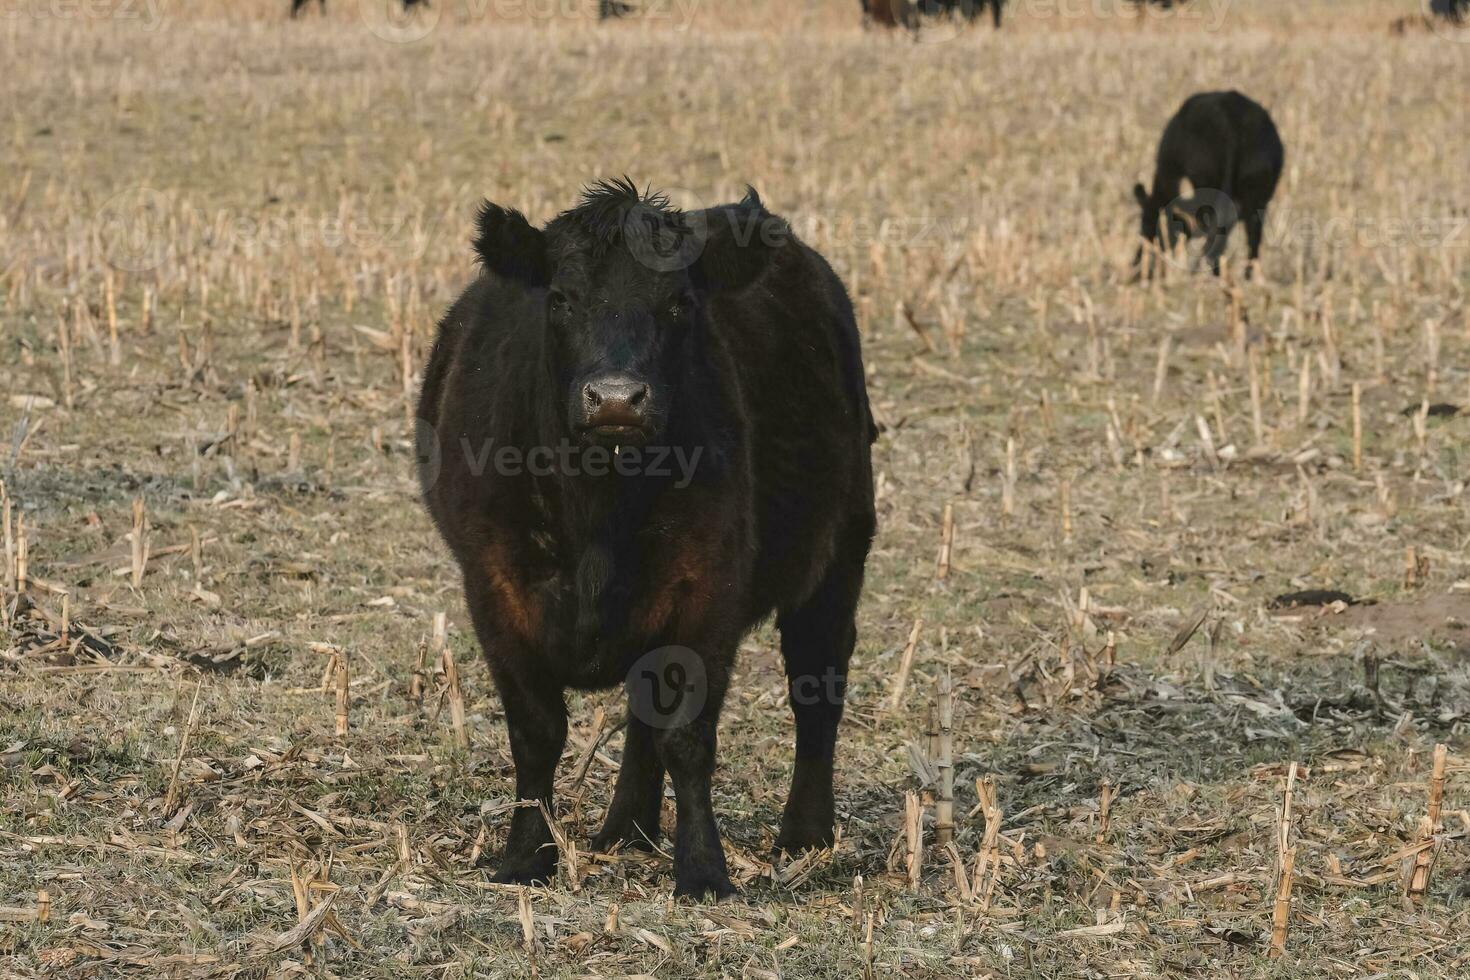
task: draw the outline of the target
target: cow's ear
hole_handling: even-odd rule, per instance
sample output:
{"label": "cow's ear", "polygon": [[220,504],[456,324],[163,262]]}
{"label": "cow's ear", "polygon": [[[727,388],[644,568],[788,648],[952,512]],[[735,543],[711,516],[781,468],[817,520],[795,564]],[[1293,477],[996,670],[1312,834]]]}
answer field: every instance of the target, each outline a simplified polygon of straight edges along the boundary
{"label": "cow's ear", "polygon": [[1135,184],[1133,189],[1135,197],[1140,205],[1146,207],[1149,202],[1149,196],[1146,191],[1142,182]]}
{"label": "cow's ear", "polygon": [[546,286],[550,281],[550,272],[545,233],[531,226],[520,211],[504,208],[486,201],[480,211],[477,224],[478,234],[473,244],[484,267],[499,275],[533,286]]}
{"label": "cow's ear", "polygon": [[706,238],[704,248],[690,269],[691,276],[699,287],[711,292],[736,291],[746,288],[762,276],[774,256],[792,237],[792,231],[785,220],[766,211],[754,189],[747,188],[747,194],[739,204],[710,209],[703,212]]}

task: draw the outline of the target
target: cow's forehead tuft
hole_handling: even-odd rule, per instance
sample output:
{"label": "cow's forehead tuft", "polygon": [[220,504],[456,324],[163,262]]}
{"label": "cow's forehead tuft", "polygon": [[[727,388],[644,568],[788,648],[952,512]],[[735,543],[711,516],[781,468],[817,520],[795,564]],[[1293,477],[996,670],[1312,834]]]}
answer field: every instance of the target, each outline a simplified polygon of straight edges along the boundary
{"label": "cow's forehead tuft", "polygon": [[561,241],[563,252],[586,252],[598,257],[607,250],[624,246],[629,236],[652,236],[687,233],[684,213],[671,205],[667,196],[648,188],[640,192],[629,178],[600,181],[587,187],[579,203],[556,217],[547,227],[548,234]]}

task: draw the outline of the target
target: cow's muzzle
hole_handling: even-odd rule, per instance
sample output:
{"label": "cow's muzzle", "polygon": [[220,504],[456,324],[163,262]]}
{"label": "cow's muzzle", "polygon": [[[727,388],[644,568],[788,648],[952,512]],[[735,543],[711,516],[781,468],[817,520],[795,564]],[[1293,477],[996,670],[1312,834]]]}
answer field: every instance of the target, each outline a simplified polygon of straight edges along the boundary
{"label": "cow's muzzle", "polygon": [[639,444],[646,438],[652,404],[652,393],[648,384],[626,375],[613,375],[595,379],[584,384],[581,392],[582,420],[579,428],[582,435],[592,441],[632,445]]}

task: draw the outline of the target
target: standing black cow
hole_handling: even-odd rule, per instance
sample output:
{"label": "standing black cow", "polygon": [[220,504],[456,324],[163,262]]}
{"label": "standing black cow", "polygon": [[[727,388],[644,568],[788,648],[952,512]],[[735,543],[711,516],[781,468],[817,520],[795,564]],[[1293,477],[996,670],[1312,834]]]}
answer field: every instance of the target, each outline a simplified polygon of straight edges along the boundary
{"label": "standing black cow", "polygon": [[[291,17],[296,18],[301,10],[310,4],[310,0],[292,0]],[[429,6],[429,0],[400,0],[406,12],[417,6],[421,5],[427,7]],[[319,8],[322,13],[325,13],[325,0],[318,0]]]}
{"label": "standing black cow", "polygon": [[1430,0],[1430,12],[1435,16],[1449,21],[1456,24],[1464,23],[1470,20],[1470,0]]}
{"label": "standing black cow", "polygon": [[920,13],[930,16],[950,15],[963,17],[965,20],[973,22],[979,18],[987,7],[991,10],[993,25],[997,30],[1001,27],[1003,8],[1006,0],[917,0]]}
{"label": "standing black cow", "polygon": [[873,24],[888,28],[904,27],[913,30],[917,25],[916,11],[908,0],[860,0],[864,27]]}
{"label": "standing black cow", "polygon": [[[1205,257],[1216,275],[1230,233],[1239,217],[1245,220],[1252,264],[1258,259],[1268,204],[1272,198],[1284,164],[1284,148],[1270,114],[1256,102],[1236,91],[1199,93],[1187,99],[1166,126],[1158,149],[1151,193],[1138,183],[1133,190],[1142,210],[1140,232],[1145,241],[1171,250],[1181,236],[1206,235]],[[1181,181],[1187,178],[1195,189],[1192,199],[1179,200]],[[1133,262],[1136,268],[1143,261],[1145,246],[1141,244]],[[1163,215],[1167,237],[1159,229]]]}
{"label": "standing black cow", "polygon": [[894,27],[901,26],[917,30],[920,17],[956,16],[972,22],[978,19],[987,7],[991,10],[993,24],[998,29],[1001,25],[1003,9],[1006,0],[860,0],[865,23],[875,23],[881,26]]}
{"label": "standing black cow", "polygon": [[[443,318],[420,396],[421,474],[428,509],[462,569],[469,611],[504,706],[520,799],[551,804],[554,772],[566,735],[565,689],[629,688],[626,744],[615,792],[594,847],[648,846],[657,839],[665,772],[677,796],[674,869],[678,894],[732,893],[711,802],[717,722],[739,641],[754,624],[775,612],[796,723],[796,769],[775,846],[787,851],[829,845],[833,838],[833,754],[856,632],[855,612],[875,523],[870,448],[874,433],[852,305],[833,269],[750,192],[739,204],[685,213],[625,180],[591,186],[579,204],[537,230],[518,212],[485,204],[475,245],[485,270]],[[539,808],[515,811],[497,881],[544,880],[554,872],[556,852]]]}

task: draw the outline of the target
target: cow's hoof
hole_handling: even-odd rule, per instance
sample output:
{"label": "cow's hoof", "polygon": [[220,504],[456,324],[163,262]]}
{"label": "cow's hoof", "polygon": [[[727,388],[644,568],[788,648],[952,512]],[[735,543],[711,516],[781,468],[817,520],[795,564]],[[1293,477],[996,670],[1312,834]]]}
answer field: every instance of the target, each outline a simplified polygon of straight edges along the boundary
{"label": "cow's hoof", "polygon": [[711,899],[716,902],[732,897],[736,894],[736,890],[726,874],[721,871],[691,872],[676,875],[675,896],[702,900]]}
{"label": "cow's hoof", "polygon": [[773,851],[779,854],[795,855],[804,851],[819,850],[832,847],[835,839],[833,828],[828,826],[783,826],[773,846]]}
{"label": "cow's hoof", "polygon": [[635,850],[649,852],[655,849],[654,842],[640,830],[636,828],[611,827],[605,826],[590,842],[591,851],[602,853],[609,853],[616,850]]}
{"label": "cow's hoof", "polygon": [[555,877],[556,859],[554,854],[548,858],[540,855],[524,859],[506,858],[492,877],[492,882],[504,884],[548,884]]}

